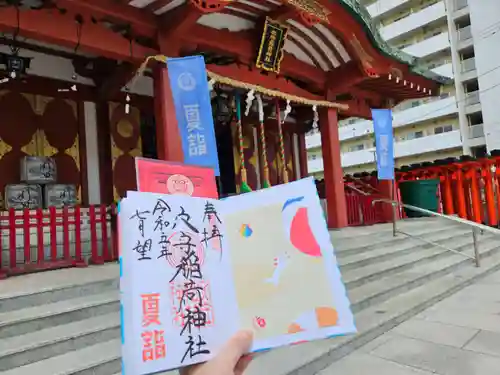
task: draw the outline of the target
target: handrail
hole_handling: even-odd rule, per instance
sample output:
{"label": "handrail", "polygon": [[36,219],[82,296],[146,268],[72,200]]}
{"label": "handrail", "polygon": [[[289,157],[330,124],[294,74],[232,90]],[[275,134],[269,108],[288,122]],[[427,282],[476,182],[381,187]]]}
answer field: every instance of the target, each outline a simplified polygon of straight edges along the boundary
{"label": "handrail", "polygon": [[359,189],[354,186],[350,185],[347,183],[345,183],[345,187],[347,187],[364,196],[366,196],[371,195]]}
{"label": "handrail", "polygon": [[500,235],[500,230],[498,229],[474,222],[457,217],[449,215],[442,214],[432,211],[415,206],[401,203],[397,201],[395,201],[388,199],[377,199],[372,202],[372,204],[379,202],[391,204],[394,206],[398,206],[406,208],[433,216],[441,217],[449,220],[457,222],[461,224],[468,225],[474,227],[483,231],[487,231],[496,234]]}
{"label": "handrail", "polygon": [[[475,259],[476,265],[478,268],[480,265],[480,254],[478,249],[477,232],[478,229],[482,232],[489,232],[500,236],[500,230],[481,224],[477,223],[457,217],[439,213],[415,206],[388,199],[377,199],[372,202],[372,205],[379,203],[384,203],[391,204],[393,208],[393,237],[398,232],[410,237],[414,237],[423,241],[445,249],[471,259]],[[406,208],[432,216],[444,218],[458,223],[463,225],[467,225],[472,228],[474,251],[474,257],[446,247],[415,235],[410,235],[404,232],[398,231],[396,225],[396,207],[401,207]]]}

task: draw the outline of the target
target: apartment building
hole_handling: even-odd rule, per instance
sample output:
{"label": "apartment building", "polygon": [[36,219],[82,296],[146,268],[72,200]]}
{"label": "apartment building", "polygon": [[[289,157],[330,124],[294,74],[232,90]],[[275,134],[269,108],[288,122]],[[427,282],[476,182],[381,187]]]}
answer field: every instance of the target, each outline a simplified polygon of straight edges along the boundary
{"label": "apartment building", "polygon": [[[425,67],[439,74],[450,78],[450,84],[443,86],[440,92],[434,97],[421,100],[412,100],[401,103],[394,108],[394,132],[396,167],[466,154],[480,156],[500,147],[500,0],[357,0],[365,6],[372,17],[378,24],[381,35],[389,44],[421,59]],[[339,122],[339,134],[341,142],[342,164],[346,173],[375,170],[375,146],[372,121],[351,118]],[[309,173],[320,177],[323,170],[320,135],[316,133],[307,137]]]}

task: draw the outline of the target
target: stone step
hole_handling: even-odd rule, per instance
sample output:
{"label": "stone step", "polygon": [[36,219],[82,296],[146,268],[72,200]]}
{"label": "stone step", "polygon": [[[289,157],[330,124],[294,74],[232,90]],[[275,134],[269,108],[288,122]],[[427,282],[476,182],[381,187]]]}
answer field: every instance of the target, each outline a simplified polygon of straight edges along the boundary
{"label": "stone step", "polygon": [[6,312],[0,314],[0,339],[21,335],[50,327],[86,319],[103,314],[119,311],[119,291],[113,291],[82,297],[74,298],[58,302],[41,305],[13,311]]}
{"label": "stone step", "polygon": [[355,314],[358,333],[354,335],[323,340],[278,349],[258,355],[252,362],[246,375],[256,375],[267,374],[271,368],[273,375],[305,375],[316,374],[341,358],[369,342],[408,319],[436,303],[478,280],[500,270],[500,253],[496,253],[485,259],[481,268],[477,268],[472,265],[460,268],[453,273],[449,273],[435,280],[430,280],[425,284]]}
{"label": "stone step", "polygon": [[100,267],[98,273],[94,267],[82,268],[75,268],[25,275],[20,278],[11,278],[4,280],[0,283],[0,313],[38,306],[42,304],[53,303],[73,298],[81,297],[103,292],[107,290],[118,290],[119,280],[119,269],[116,264],[107,264]]}
{"label": "stone step", "polygon": [[[352,269],[361,267],[379,262],[383,262],[413,252],[418,249],[437,248],[435,246],[398,233],[398,237],[404,237],[408,239],[408,241],[401,242],[389,247],[389,244],[385,244],[367,253],[349,255],[339,259],[338,262],[344,272]],[[448,230],[444,230],[432,233],[425,234],[425,239],[431,241],[444,245],[451,241],[450,240],[463,237],[472,239],[472,233],[469,231],[461,231],[458,228],[456,231]]]}
{"label": "stone step", "polygon": [[[400,236],[392,237],[392,231],[388,233],[380,233],[364,238],[355,237],[350,240],[333,240],[332,242],[336,251],[337,258],[341,258],[355,254],[362,254],[384,246],[391,246],[404,243],[408,238]],[[429,225],[416,228],[411,228],[407,229],[399,228],[401,230],[406,231],[410,234],[420,236],[443,231],[455,231],[459,228],[463,230],[463,228],[453,224],[448,224],[444,225]]]}
{"label": "stone step", "polygon": [[[425,244],[424,247],[418,247],[411,249],[412,251],[404,253],[397,257],[393,257],[382,262],[370,264],[359,268],[345,271],[341,265],[341,272],[343,276],[343,281],[348,289],[352,289],[388,276],[411,269],[415,267],[425,267],[426,264],[446,258],[454,253],[436,246]],[[444,241],[435,241],[446,246],[452,249],[472,255],[473,243],[472,235],[468,233],[464,236],[457,236],[452,243]],[[484,241],[494,238],[493,234],[490,236],[484,236],[479,242],[480,246]]]}
{"label": "stone step", "polygon": [[[380,278],[380,279],[353,289],[348,291],[349,296],[353,312],[357,312],[385,301],[396,295],[406,292],[445,275],[463,267],[475,267],[473,260],[461,256],[450,252],[449,256],[445,258],[429,263],[424,267],[417,267],[395,274]],[[481,257],[486,258],[500,252],[500,249],[497,238],[493,240],[487,240],[481,243]],[[472,245],[469,253],[472,254]]]}
{"label": "stone step", "polygon": [[[375,237],[379,236],[383,237],[387,234],[392,233],[393,223],[382,223],[384,224],[379,224],[368,226],[349,227],[338,230],[331,230],[330,232],[332,240],[342,240],[365,239],[375,236]],[[409,229],[411,228],[416,229],[424,227],[431,227],[428,225],[438,222],[440,226],[454,226],[456,223],[449,221],[445,221],[432,217],[399,220],[396,226],[400,229]]]}
{"label": "stone step", "polygon": [[[474,279],[500,268],[500,248],[492,235],[479,236],[483,268],[476,268],[471,260],[403,235],[393,238],[391,224],[367,228],[351,228],[345,233],[333,233],[334,240],[341,243],[338,253],[343,278],[348,288],[359,331],[357,335],[284,348],[258,355],[251,367],[248,375],[267,374],[271,368],[273,375],[304,375],[314,374],[349,352],[382,334],[387,330],[470,282]],[[114,264],[102,276],[100,267],[50,272],[57,281],[49,282],[50,277],[42,275],[30,278],[28,290],[14,291],[0,284],[0,372],[9,375],[37,374],[42,375],[109,375],[121,372],[119,317],[118,266]],[[405,221],[397,224],[400,230],[473,254],[472,237],[467,227],[428,218]],[[43,278],[42,288],[37,284],[37,277]],[[359,229],[365,234],[357,236]],[[173,375],[179,372],[164,372]],[[79,277],[86,281],[80,283]],[[6,303],[4,311],[2,302]]]}
{"label": "stone step", "polygon": [[40,361],[29,364],[3,372],[2,375],[70,375],[74,374],[83,375],[106,375],[113,374],[121,371],[121,343],[119,339],[115,339],[103,343],[99,343],[79,350],[72,351]]}
{"label": "stone step", "polygon": [[120,337],[120,319],[118,311],[112,313],[106,314],[70,323],[44,329],[25,334],[7,338],[0,341],[0,372],[29,364],[71,351],[82,349],[88,346],[96,343],[109,341]]}

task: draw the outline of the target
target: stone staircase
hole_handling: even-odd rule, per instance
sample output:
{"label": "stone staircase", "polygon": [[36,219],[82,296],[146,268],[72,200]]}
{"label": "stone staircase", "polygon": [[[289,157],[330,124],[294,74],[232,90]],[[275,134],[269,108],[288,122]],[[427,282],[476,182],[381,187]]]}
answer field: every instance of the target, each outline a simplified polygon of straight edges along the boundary
{"label": "stone staircase", "polygon": [[[482,256],[482,268],[475,268],[473,261],[459,255],[402,235],[393,239],[390,225],[383,224],[371,227],[349,228],[332,233],[332,238],[355,315],[359,334],[283,348],[258,355],[249,368],[248,375],[315,374],[340,358],[377,337],[405,320],[478,279],[500,269],[500,238],[486,233],[479,236],[479,246]],[[118,265],[110,264],[84,269],[69,269],[13,278],[0,282],[0,373],[8,375],[36,374],[41,375],[111,375],[121,373],[119,316]],[[473,251],[471,230],[457,224],[427,218],[401,222],[397,227],[407,232],[472,255]]]}

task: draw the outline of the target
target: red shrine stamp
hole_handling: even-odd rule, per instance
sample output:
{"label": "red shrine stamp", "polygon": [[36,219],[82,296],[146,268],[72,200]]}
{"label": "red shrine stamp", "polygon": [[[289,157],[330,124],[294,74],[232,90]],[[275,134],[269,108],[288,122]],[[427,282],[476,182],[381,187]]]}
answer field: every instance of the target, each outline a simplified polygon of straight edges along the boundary
{"label": "red shrine stamp", "polygon": [[195,282],[187,280],[183,282],[171,282],[170,287],[172,299],[172,309],[173,323],[179,327],[183,327],[185,323],[185,311],[196,311],[199,313],[204,315],[205,323],[205,327],[213,326],[214,322],[213,308],[212,308],[209,283],[206,281],[197,281]]}

